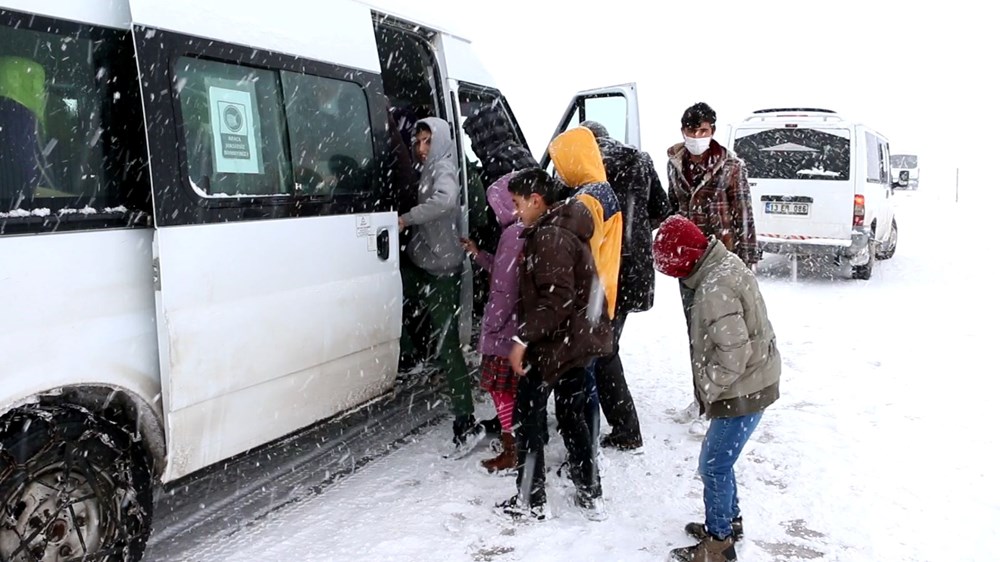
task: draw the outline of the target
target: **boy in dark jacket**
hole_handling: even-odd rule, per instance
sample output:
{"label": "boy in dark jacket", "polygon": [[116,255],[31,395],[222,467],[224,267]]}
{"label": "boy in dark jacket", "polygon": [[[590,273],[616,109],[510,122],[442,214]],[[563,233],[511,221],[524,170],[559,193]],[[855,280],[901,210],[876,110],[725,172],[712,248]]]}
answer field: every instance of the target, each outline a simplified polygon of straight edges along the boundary
{"label": "boy in dark jacket", "polygon": [[550,392],[555,392],[556,416],[569,455],[570,475],[576,487],[575,501],[589,519],[600,520],[606,518],[599,476],[593,453],[594,444],[585,419],[585,368],[595,357],[607,354],[611,346],[610,322],[588,242],[594,231],[594,223],[585,205],[575,198],[558,204],[559,193],[554,181],[541,169],[533,168],[516,173],[508,187],[523,225],[524,259],[519,281],[518,327],[509,359],[514,372],[519,376],[516,405],[519,494],[498,506],[514,517],[528,515],[540,519],[545,518],[546,506],[544,452],[547,401]]}

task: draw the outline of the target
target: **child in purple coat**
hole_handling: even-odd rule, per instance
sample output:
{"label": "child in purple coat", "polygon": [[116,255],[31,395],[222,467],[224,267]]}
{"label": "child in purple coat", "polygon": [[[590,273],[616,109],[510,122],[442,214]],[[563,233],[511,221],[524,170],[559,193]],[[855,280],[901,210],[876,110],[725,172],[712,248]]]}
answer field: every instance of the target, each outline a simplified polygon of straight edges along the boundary
{"label": "child in purple coat", "polygon": [[495,457],[480,462],[490,473],[514,468],[517,463],[517,454],[513,431],[513,414],[516,395],[517,379],[507,358],[511,350],[512,339],[516,332],[516,313],[518,294],[518,279],[523,241],[520,237],[523,227],[517,218],[514,205],[507,186],[514,173],[509,173],[496,180],[487,190],[487,199],[497,218],[502,230],[495,255],[479,250],[473,241],[466,239],[461,241],[476,263],[490,273],[490,290],[481,325],[478,351],[482,354],[481,369],[481,387],[489,392],[494,402],[501,427],[501,442],[504,449]]}

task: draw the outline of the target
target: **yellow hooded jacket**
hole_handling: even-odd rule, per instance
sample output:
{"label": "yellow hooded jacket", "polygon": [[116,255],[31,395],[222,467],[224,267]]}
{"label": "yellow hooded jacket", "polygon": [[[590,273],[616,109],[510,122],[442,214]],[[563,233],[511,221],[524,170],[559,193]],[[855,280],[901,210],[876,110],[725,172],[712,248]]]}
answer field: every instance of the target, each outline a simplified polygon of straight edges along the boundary
{"label": "yellow hooded jacket", "polygon": [[601,153],[593,133],[585,127],[576,127],[557,136],[549,145],[549,153],[558,174],[567,185],[577,191],[575,197],[587,207],[594,221],[594,234],[590,240],[590,246],[605,293],[608,315],[613,319],[615,310],[621,255],[623,220],[618,200],[607,180]]}

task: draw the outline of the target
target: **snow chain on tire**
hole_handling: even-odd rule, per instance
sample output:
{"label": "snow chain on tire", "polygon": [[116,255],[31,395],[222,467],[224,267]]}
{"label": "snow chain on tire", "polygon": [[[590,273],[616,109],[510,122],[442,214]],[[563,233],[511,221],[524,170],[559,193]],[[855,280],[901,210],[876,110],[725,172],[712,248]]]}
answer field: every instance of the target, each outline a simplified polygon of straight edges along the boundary
{"label": "snow chain on tire", "polygon": [[0,561],[9,562],[136,561],[140,559],[150,532],[152,493],[149,459],[141,444],[119,425],[95,415],[87,409],[72,405],[28,405],[7,413],[0,423]]}

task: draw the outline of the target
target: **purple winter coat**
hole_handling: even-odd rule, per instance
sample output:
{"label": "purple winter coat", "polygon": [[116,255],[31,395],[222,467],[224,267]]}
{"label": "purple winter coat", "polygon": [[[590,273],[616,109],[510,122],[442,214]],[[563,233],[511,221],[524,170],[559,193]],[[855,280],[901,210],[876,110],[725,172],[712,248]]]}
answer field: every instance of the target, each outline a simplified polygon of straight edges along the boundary
{"label": "purple winter coat", "polygon": [[518,285],[521,256],[524,240],[519,237],[524,227],[516,217],[515,208],[507,186],[513,173],[501,177],[487,189],[487,200],[496,215],[502,229],[495,256],[485,251],[479,251],[474,260],[490,274],[490,291],[484,312],[480,332],[479,353],[507,357],[510,352],[517,325],[516,312],[518,296]]}

